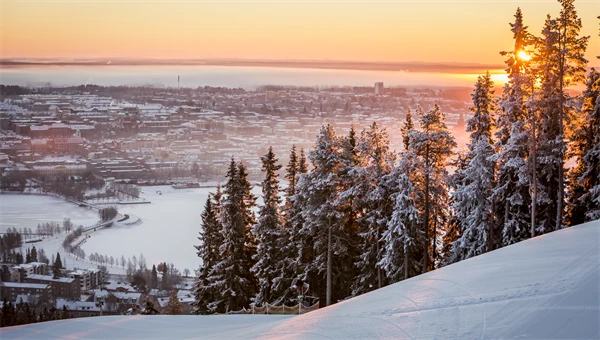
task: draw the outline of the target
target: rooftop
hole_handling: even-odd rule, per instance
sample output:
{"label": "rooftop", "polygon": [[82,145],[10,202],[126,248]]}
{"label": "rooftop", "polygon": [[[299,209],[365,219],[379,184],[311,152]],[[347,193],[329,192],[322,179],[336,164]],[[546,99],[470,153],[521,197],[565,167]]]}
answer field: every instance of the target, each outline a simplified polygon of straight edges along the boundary
{"label": "rooftop", "polygon": [[25,278],[27,279],[31,279],[38,280],[55,282],[70,283],[74,281],[76,279],[63,277],[55,278],[50,275],[42,275],[36,274],[34,275],[29,275]]}
{"label": "rooftop", "polygon": [[47,284],[28,283],[12,282],[1,282],[0,285],[11,288],[18,288],[39,289],[44,289],[49,288]]}

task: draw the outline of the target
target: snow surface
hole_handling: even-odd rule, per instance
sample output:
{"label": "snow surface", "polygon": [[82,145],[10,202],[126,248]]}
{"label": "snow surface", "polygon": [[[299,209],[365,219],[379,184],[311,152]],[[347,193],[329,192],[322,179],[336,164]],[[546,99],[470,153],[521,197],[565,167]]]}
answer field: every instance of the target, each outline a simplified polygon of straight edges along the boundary
{"label": "snow surface", "polygon": [[79,207],[62,199],[51,196],[30,195],[22,194],[0,194],[0,232],[5,232],[9,227],[24,228],[31,228],[34,233],[38,224],[48,222],[57,222],[62,226],[63,219],[69,217],[75,226],[81,225],[86,226],[92,225],[98,221],[98,214],[96,210],[92,210]]}
{"label": "snow surface", "polygon": [[600,339],[600,220],[548,234],[458,263],[301,316],[251,315],[187,316],[117,316],[74,319],[0,329],[0,337],[4,340],[24,338],[29,339],[81,338],[88,339],[221,339],[244,338],[277,339],[502,339]]}
{"label": "snow surface", "polygon": [[[174,189],[170,186],[141,187],[141,197],[153,203],[144,204],[116,205],[120,213],[130,215],[130,220],[123,223],[114,223],[112,227],[99,230],[89,234],[89,238],[81,246],[87,255],[96,252],[100,254],[119,258],[123,255],[126,259],[143,254],[149,266],[163,262],[173,263],[181,271],[187,268],[193,273],[201,263],[193,246],[198,244],[198,234],[201,229],[201,214],[206,200],[210,192],[215,192],[215,188],[181,189]],[[0,233],[10,227],[24,228],[29,227],[35,230],[38,223],[55,221],[62,225],[63,219],[69,217],[75,225],[91,226],[99,221],[96,210],[90,210],[51,196],[12,194],[2,194],[0,198]],[[63,234],[35,243],[36,248],[43,248],[49,258],[57,252],[67,255],[61,245],[65,235]],[[97,264],[79,260],[69,255],[65,267],[70,269],[75,268],[97,268]],[[121,274],[125,271],[119,266],[107,267],[111,273]],[[260,198],[261,189],[258,185],[251,191],[258,197],[257,204],[262,202]],[[127,224],[139,219],[142,223]],[[24,246],[31,247],[31,243]]]}
{"label": "snow surface", "polygon": [[191,189],[174,189],[168,186],[142,187],[141,197],[153,203],[147,204],[118,205],[118,209],[120,214],[128,214],[141,219],[143,223],[132,226],[120,225],[94,232],[82,247],[87,254],[96,252],[102,254],[119,258],[123,255],[126,259],[134,256],[139,257],[141,252],[150,266],[162,262],[174,263],[180,270],[187,268],[192,272],[201,264],[200,260],[195,254],[194,246],[199,242],[197,238],[201,227],[200,215],[209,192],[215,190],[209,188]]}
{"label": "snow surface", "polygon": [[[192,272],[201,264],[201,260],[196,256],[196,250],[193,246],[199,244],[198,236],[201,229],[201,215],[206,200],[210,192],[215,192],[215,188],[181,189],[174,189],[169,186],[153,186],[151,187],[141,187],[142,191],[140,196],[151,202],[150,204],[119,205],[118,209],[121,214],[129,214],[133,219],[137,218],[141,219],[143,223],[130,226],[121,224],[92,233],[90,238],[81,246],[87,254],[97,252],[101,254],[120,258],[122,254],[126,258],[143,254],[149,266],[163,262],[173,263],[176,267],[182,271],[187,268]],[[258,196],[261,188],[255,187],[252,192]]]}

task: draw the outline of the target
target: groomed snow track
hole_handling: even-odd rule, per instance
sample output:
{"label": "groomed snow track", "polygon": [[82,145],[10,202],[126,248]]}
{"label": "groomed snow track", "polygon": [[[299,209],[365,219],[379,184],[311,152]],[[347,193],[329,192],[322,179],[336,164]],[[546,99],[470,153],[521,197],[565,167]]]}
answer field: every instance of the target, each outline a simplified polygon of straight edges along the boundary
{"label": "groomed snow track", "polygon": [[242,338],[267,339],[500,339],[600,339],[600,220],[545,235],[446,267],[304,315],[296,316],[256,315],[184,316],[116,316],[73,319],[0,329],[0,339],[231,339]]}

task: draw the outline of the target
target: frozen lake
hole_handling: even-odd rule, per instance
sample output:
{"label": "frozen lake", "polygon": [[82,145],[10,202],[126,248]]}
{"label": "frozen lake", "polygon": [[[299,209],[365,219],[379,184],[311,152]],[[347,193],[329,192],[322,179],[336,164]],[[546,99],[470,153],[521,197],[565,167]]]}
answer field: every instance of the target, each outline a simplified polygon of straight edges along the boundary
{"label": "frozen lake", "polygon": [[[163,262],[173,263],[182,271],[186,268],[193,272],[201,263],[197,256],[194,246],[199,244],[198,237],[201,226],[201,215],[206,200],[210,192],[214,192],[215,188],[183,189],[174,189],[168,186],[159,186],[155,187],[141,187],[142,192],[141,196],[152,203],[148,204],[126,205],[118,205],[120,214],[130,214],[132,219],[139,218],[144,222],[133,226],[119,225],[93,233],[83,246],[86,254],[97,252],[104,255],[127,258],[143,254],[149,266]],[[253,191],[255,195],[259,196],[261,188],[255,187]],[[159,196],[158,191],[163,194]]]}
{"label": "frozen lake", "polygon": [[142,252],[149,265],[165,262],[173,263],[181,270],[187,268],[192,271],[197,268],[200,263],[196,256],[193,246],[198,244],[198,234],[200,230],[201,220],[200,216],[206,199],[213,188],[187,189],[174,189],[168,186],[158,187],[141,187],[142,192],[141,196],[153,203],[148,204],[126,205],[118,205],[120,214],[128,214],[141,219],[143,223],[132,226],[116,226],[93,233],[83,246],[86,254],[97,252],[109,256],[128,258],[134,256],[138,257]]}
{"label": "frozen lake", "polygon": [[20,228],[31,228],[34,232],[39,223],[50,222],[57,222],[61,224],[66,217],[70,218],[76,226],[82,225],[86,226],[94,224],[98,221],[98,215],[96,211],[82,208],[58,198],[49,196],[14,194],[0,194],[0,232],[4,232],[9,228],[13,227]]}
{"label": "frozen lake", "polygon": [[[210,192],[214,192],[215,188],[175,189],[169,186],[157,186],[155,187],[141,187],[141,196],[152,203],[148,204],[116,205],[121,214],[129,214],[132,220],[141,219],[143,223],[131,226],[120,224],[91,233],[89,238],[82,246],[87,255],[96,252],[100,254],[119,258],[123,255],[127,258],[143,254],[149,266],[163,262],[173,263],[182,271],[187,268],[192,272],[201,264],[193,245],[199,245],[198,237],[201,226],[201,215],[206,200]],[[34,229],[38,223],[52,221],[61,222],[66,217],[71,218],[75,225],[92,225],[98,221],[97,213],[53,197],[30,195],[0,195],[0,225],[3,230],[9,227],[30,227]],[[59,246],[63,236],[45,240],[35,246],[44,248],[48,254],[58,251],[64,252]],[[253,192],[258,198],[260,195],[260,187],[255,186]],[[80,263],[76,265],[84,267],[91,264]]]}

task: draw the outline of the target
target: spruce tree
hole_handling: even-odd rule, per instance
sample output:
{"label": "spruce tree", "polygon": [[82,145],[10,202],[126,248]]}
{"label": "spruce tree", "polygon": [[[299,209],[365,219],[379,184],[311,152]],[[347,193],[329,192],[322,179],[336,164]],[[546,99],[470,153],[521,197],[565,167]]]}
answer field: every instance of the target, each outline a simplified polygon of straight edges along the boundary
{"label": "spruce tree", "polygon": [[248,272],[248,280],[250,283],[248,289],[256,292],[258,283],[255,276],[250,271],[256,262],[254,259],[257,251],[257,243],[254,233],[254,229],[257,222],[254,210],[256,207],[256,202],[257,198],[251,192],[253,185],[248,179],[248,174],[246,166],[241,162],[238,163],[238,175],[239,187],[241,191],[240,213],[243,218],[244,226],[245,261],[244,265]]}
{"label": "spruce tree", "polygon": [[167,314],[174,315],[179,315],[183,314],[183,308],[181,303],[177,295],[177,292],[178,291],[174,290],[170,293],[168,303],[165,309],[165,313]]}
{"label": "spruce tree", "polygon": [[389,138],[386,130],[373,123],[368,129],[362,132],[358,145],[360,162],[352,171],[353,185],[344,194],[352,194],[356,199],[356,204],[360,209],[360,253],[356,264],[358,272],[354,279],[352,295],[357,295],[386,285],[387,281],[385,273],[380,263],[384,252],[384,247],[382,239],[382,235],[392,214],[393,204],[391,197],[393,191],[397,191],[397,185],[390,175],[393,169],[395,157],[389,150]]}
{"label": "spruce tree", "polygon": [[600,183],[600,85],[600,74],[593,67],[587,78],[585,91],[583,93],[583,101],[581,122],[573,137],[573,155],[577,160],[577,164],[570,174],[571,187],[569,191],[568,224],[573,225],[580,224],[595,218],[596,212],[600,207],[597,197],[596,188]]}
{"label": "spruce tree", "polygon": [[[262,191],[263,205],[259,208],[258,221],[254,229],[257,245],[257,251],[255,257],[256,264],[251,268],[258,281],[258,291],[254,301],[256,304],[261,305],[272,301],[273,296],[278,296],[281,292],[274,291],[273,286],[273,279],[277,277],[277,268],[283,257],[281,253],[281,240],[283,236],[283,224],[282,217],[280,212],[281,198],[279,194],[279,183],[277,171],[281,168],[271,146],[266,154],[261,158],[262,164],[262,171],[265,172],[265,178],[262,184]],[[277,288],[283,288],[283,286],[277,285]]]}
{"label": "spruce tree", "polygon": [[157,270],[155,265],[153,265],[152,268],[151,272],[151,276],[150,285],[151,289],[157,289],[158,287],[158,275]]}
{"label": "spruce tree", "polygon": [[565,125],[572,117],[575,111],[574,102],[568,92],[568,88],[578,84],[584,79],[587,61],[584,57],[589,37],[579,37],[581,26],[581,20],[577,15],[573,4],[574,0],[558,0],[562,7],[558,19],[547,16],[542,33],[542,37],[537,40],[538,46],[538,52],[535,58],[538,66],[536,70],[541,84],[537,97],[537,105],[540,109],[539,160],[539,204],[540,222],[537,229],[542,233],[560,229],[563,224],[565,170],[564,165],[566,156],[569,152],[567,139],[570,135],[573,127]]}
{"label": "spruce tree", "polygon": [[414,124],[412,120],[412,114],[410,109],[408,109],[403,126],[401,129],[401,133],[402,137],[404,150],[408,150],[409,149],[410,137],[409,133],[414,130]]}
{"label": "spruce tree", "polygon": [[[359,219],[361,213],[363,196],[360,189],[355,191],[356,183],[361,181],[358,177],[365,177],[359,174],[364,165],[364,160],[358,147],[361,141],[356,132],[355,126],[353,123],[347,135],[336,139],[339,146],[338,161],[340,166],[336,170],[336,179],[337,193],[331,203],[332,207],[337,213],[338,234],[332,234],[336,239],[331,243],[340,249],[331,256],[331,266],[329,271],[332,275],[331,287],[334,287],[335,279],[335,289],[345,296],[351,295],[353,281],[357,274],[359,269],[356,263],[362,253],[360,246],[362,241],[360,235],[362,228]],[[333,267],[337,273],[334,278]]]}
{"label": "spruce tree", "polygon": [[[418,195],[415,194],[416,189],[411,178],[414,174],[415,169],[416,155],[408,152],[404,152],[400,156],[399,166],[395,170],[395,183],[397,190],[391,196],[393,203],[393,211],[391,217],[387,222],[387,227],[383,233],[382,237],[383,249],[382,257],[378,264],[384,269],[391,283],[406,279],[420,272],[420,266],[418,260],[414,258],[418,251],[418,244],[417,227],[420,211],[417,209],[415,199]],[[411,126],[409,131],[413,130]],[[404,145],[408,146],[409,142]]]}
{"label": "spruce tree", "polygon": [[209,304],[215,300],[215,293],[211,288],[209,278],[213,268],[220,258],[219,248],[223,241],[221,233],[222,228],[218,216],[218,211],[214,208],[220,204],[220,188],[217,188],[217,195],[210,194],[205,203],[204,210],[201,215],[202,225],[199,237],[200,245],[196,246],[197,252],[197,256],[201,258],[202,262],[194,285],[195,303],[194,302],[196,314],[206,314],[210,312]]}
{"label": "spruce tree", "polygon": [[298,170],[300,174],[304,174],[308,173],[308,166],[307,157],[306,159],[304,148],[301,148],[300,153],[300,157],[299,161]]}
{"label": "spruce tree", "polygon": [[418,168],[415,175],[420,180],[414,184],[418,186],[422,196],[417,199],[419,206],[417,210],[421,211],[420,226],[419,230],[423,231],[423,248],[424,256],[422,264],[424,272],[434,269],[437,261],[441,257],[438,253],[437,238],[444,233],[443,227],[447,224],[449,217],[448,173],[447,168],[449,160],[453,153],[456,143],[444,122],[445,116],[437,104],[430,110],[425,113],[421,107],[417,107],[416,113],[419,120],[420,130],[413,130],[410,134],[410,146],[417,159]]}
{"label": "spruce tree", "polygon": [[302,148],[299,157],[296,154],[296,148],[292,147],[290,154],[290,159],[286,169],[286,173],[285,177],[288,181],[288,186],[286,190],[286,202],[284,206],[284,227],[283,234],[281,238],[281,250],[282,259],[278,265],[276,277],[274,278],[272,288],[276,292],[272,303],[276,305],[283,304],[297,304],[296,296],[290,294],[289,287],[292,279],[299,277],[306,281],[305,271],[306,265],[312,262],[312,244],[310,239],[304,237],[301,231],[303,224],[302,212],[304,208],[303,194],[298,192],[302,176],[306,175],[308,168],[304,155],[304,151]]}
{"label": "spruce tree", "polygon": [[493,154],[491,132],[493,128],[492,115],[495,109],[493,84],[489,72],[484,76],[479,77],[472,95],[473,105],[471,109],[474,114],[468,121],[467,132],[471,132],[468,146],[467,163],[466,168],[456,172],[461,178],[461,182],[453,193],[454,202],[453,207],[460,226],[461,237],[453,244],[452,250],[455,260],[466,259],[493,250],[496,246],[493,227],[494,226],[491,196],[495,178],[495,163],[490,159]]}
{"label": "spruce tree", "polygon": [[227,176],[227,181],[223,189],[224,196],[221,211],[222,234],[223,242],[219,249],[219,262],[215,264],[208,279],[211,283],[210,287],[218,294],[209,308],[218,312],[222,312],[238,310],[248,305],[251,298],[256,294],[256,280],[250,269],[253,264],[253,257],[255,253],[255,242],[252,235],[252,230],[254,219],[252,210],[255,200],[254,196],[250,193],[251,185],[248,181],[245,168],[240,162],[239,166],[232,157]]}
{"label": "spruce tree", "polygon": [[527,30],[527,26],[524,26],[522,13],[519,7],[515,15],[515,22],[510,24],[514,39],[514,47],[512,51],[500,53],[506,58],[506,70],[509,80],[505,85],[499,101],[495,148],[497,152],[492,158],[498,165],[496,185],[493,191],[494,211],[497,227],[502,233],[502,245],[509,245],[531,237],[529,225],[536,225],[531,212],[536,210],[535,201],[531,198],[537,194],[537,185],[535,181],[537,175],[536,138],[536,108],[533,99],[533,90],[534,80],[530,67],[530,55],[534,38]]}
{"label": "spruce tree", "polygon": [[[347,296],[350,292],[339,289],[333,289],[334,269],[339,274],[333,264],[333,257],[342,254],[346,249],[340,241],[342,228],[338,220],[338,214],[333,204],[339,194],[338,171],[343,164],[340,158],[341,146],[332,126],[328,124],[322,127],[317,137],[314,149],[309,154],[309,158],[315,168],[305,176],[300,179],[297,193],[302,196],[303,204],[302,214],[303,222],[301,232],[304,245],[301,251],[311,261],[305,265],[303,275],[310,285],[318,289],[315,293],[319,295],[320,301],[328,305],[333,301],[333,291],[339,298]],[[312,249],[305,249],[308,245]]]}
{"label": "spruce tree", "polygon": [[60,255],[57,251],[57,253],[54,264],[53,265],[53,276],[56,278],[60,277],[60,269],[63,267]]}

